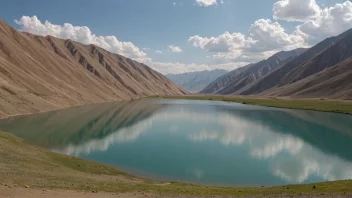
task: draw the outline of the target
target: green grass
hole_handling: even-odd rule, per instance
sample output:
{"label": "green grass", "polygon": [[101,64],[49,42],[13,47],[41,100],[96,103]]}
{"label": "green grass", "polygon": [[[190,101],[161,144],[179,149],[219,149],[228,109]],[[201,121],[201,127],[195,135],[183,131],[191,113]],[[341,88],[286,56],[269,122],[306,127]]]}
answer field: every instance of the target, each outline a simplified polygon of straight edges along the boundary
{"label": "green grass", "polygon": [[293,185],[272,187],[256,188],[241,188],[210,186],[196,185],[177,182],[165,182],[136,177],[121,171],[115,168],[98,163],[78,158],[51,152],[25,144],[18,138],[4,132],[0,132],[0,182],[7,185],[28,186],[32,188],[45,189],[59,189],[85,191],[128,192],[141,192],[157,194],[169,194],[173,195],[177,194],[192,195],[223,195],[238,196],[261,195],[290,194],[294,195],[302,193],[306,194],[325,193],[352,193],[352,181],[343,181],[329,182],[316,184],[317,189],[312,191],[312,184],[306,185]]}
{"label": "green grass", "polygon": [[206,100],[212,100],[232,102],[240,103],[244,104],[264,106],[273,107],[293,109],[299,109],[320,111],[329,112],[341,113],[346,114],[352,114],[352,102],[346,101],[334,100],[312,99],[288,99],[266,98],[255,98],[245,97],[223,96],[212,96],[204,95],[194,96],[191,95],[187,96],[159,96],[159,98],[178,99]]}

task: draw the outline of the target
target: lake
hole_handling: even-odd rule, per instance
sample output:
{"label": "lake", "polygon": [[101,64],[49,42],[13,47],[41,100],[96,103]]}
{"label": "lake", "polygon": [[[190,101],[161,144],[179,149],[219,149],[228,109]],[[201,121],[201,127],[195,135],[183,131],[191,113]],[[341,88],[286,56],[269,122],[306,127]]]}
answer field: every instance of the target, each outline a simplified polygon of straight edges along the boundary
{"label": "lake", "polygon": [[96,161],[113,166],[130,173],[150,178],[214,185],[239,186],[268,186],[352,179],[352,116],[332,113],[264,107],[217,101],[145,99],[125,102],[89,105],[44,113],[14,117],[8,119],[0,120],[0,129],[11,133],[21,138],[26,142],[52,151]]}

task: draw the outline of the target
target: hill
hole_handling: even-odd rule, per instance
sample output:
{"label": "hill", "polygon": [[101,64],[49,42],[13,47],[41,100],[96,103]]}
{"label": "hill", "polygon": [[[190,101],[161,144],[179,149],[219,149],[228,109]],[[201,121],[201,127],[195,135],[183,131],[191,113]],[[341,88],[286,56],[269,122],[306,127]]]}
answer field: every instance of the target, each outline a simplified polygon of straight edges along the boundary
{"label": "hill", "polygon": [[117,54],[116,55],[94,45],[86,45],[68,40],[59,39],[51,36],[44,37],[18,31],[11,27],[0,19],[0,118],[9,115],[38,112],[84,104],[93,103],[133,99],[147,96],[158,95],[181,95],[187,93],[163,76],[144,64],[135,61]]}
{"label": "hill", "polygon": [[352,56],[344,61],[341,62],[331,67],[327,68],[320,72],[296,82],[278,88],[273,90],[268,91],[264,94],[272,96],[280,96],[303,97],[307,97],[320,98],[318,97],[341,99],[352,99],[352,85],[351,81],[352,77]]}
{"label": "hill", "polygon": [[[288,51],[283,51],[279,52],[265,60],[263,60],[248,67],[244,70],[232,78],[225,86],[219,89],[214,93],[221,94],[231,94],[235,93],[250,84],[254,82],[263,77],[272,71],[278,68],[299,55],[306,50],[301,48],[296,50]],[[207,93],[207,90],[217,90],[211,87],[202,91],[202,93]]]}
{"label": "hill", "polygon": [[[346,59],[351,55],[351,50],[347,46],[349,45],[352,34],[352,30],[349,30],[338,36],[329,38],[319,43],[286,64],[257,81],[258,82],[253,83],[237,94],[248,95],[259,94],[264,95],[271,92],[275,89],[295,82],[317,73]],[[305,95],[311,97],[313,96]]]}
{"label": "hill", "polygon": [[252,65],[253,64],[249,64],[249,65],[244,66],[236,69],[223,75],[219,77],[214,81],[212,82],[199,93],[208,94],[215,94],[220,90],[227,86],[228,84],[232,82],[232,80],[236,78],[237,75],[244,71]]}
{"label": "hill", "polygon": [[167,77],[176,84],[190,92],[199,92],[216,79],[221,76],[227,73],[227,70],[217,69],[215,70],[208,71],[208,70],[196,72],[192,72],[180,74],[167,74],[166,77]]}

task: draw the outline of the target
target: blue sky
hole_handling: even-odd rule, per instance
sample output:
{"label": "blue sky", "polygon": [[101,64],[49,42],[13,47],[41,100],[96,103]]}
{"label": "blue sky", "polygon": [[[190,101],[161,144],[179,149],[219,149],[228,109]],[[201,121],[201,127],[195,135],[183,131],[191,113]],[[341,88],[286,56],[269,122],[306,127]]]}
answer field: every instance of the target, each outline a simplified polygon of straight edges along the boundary
{"label": "blue sky", "polygon": [[[343,0],[226,0],[181,0],[92,0],[78,1],[64,0],[58,1],[38,0],[34,1],[20,0],[6,1],[5,6],[0,7],[1,18],[14,27],[21,30],[43,35],[48,34],[65,38],[72,38],[66,33],[51,33],[50,27],[41,28],[35,20],[20,21],[23,16],[36,17],[42,24],[47,20],[52,24],[61,26],[65,23],[70,23],[73,27],[86,25],[95,36],[115,36],[119,42],[130,42],[133,46],[126,50],[121,47],[111,47],[110,51],[117,52],[143,62],[164,73],[178,73],[199,70],[221,68],[230,70],[242,65],[265,58],[280,50],[288,50],[297,47],[306,47],[314,44],[325,37],[335,35],[352,27],[350,19],[345,18],[351,14],[352,6],[351,2]],[[328,23],[324,23],[324,9],[336,26],[330,28]],[[80,37],[75,37],[77,41],[85,43],[94,42],[88,39],[84,41]],[[171,50],[170,45],[178,46],[180,50]],[[335,14],[330,10],[338,10],[340,14]],[[318,24],[318,27],[311,28],[312,24]],[[278,16],[274,17],[274,6]],[[257,22],[254,28],[250,31],[250,27]],[[163,52],[156,54],[156,49]],[[267,32],[272,36],[266,36]],[[197,36],[190,40],[191,36]],[[298,30],[298,26],[303,26]]]}

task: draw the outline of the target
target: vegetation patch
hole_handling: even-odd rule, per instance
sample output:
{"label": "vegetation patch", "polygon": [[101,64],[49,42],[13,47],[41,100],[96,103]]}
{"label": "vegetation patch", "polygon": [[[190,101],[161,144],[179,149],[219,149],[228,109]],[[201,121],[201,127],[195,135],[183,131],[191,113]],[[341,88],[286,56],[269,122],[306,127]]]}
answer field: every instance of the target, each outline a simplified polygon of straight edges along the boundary
{"label": "vegetation patch", "polygon": [[311,110],[327,112],[331,112],[347,114],[352,114],[352,102],[348,101],[332,100],[310,99],[289,99],[267,98],[256,98],[248,97],[222,96],[200,95],[188,96],[159,96],[159,98],[176,99],[204,100],[215,100],[220,101],[233,102],[245,104],[281,108],[296,109]]}

